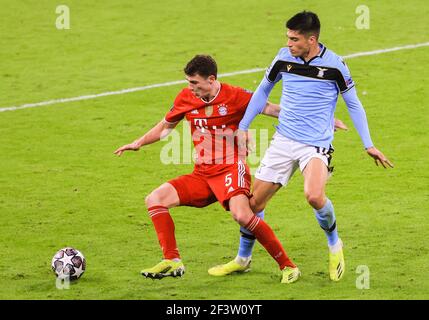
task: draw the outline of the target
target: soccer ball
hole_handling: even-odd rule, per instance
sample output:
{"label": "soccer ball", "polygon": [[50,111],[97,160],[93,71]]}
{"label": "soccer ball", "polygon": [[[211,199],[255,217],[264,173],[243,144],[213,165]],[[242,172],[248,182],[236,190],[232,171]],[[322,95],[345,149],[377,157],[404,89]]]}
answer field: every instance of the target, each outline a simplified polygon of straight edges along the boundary
{"label": "soccer ball", "polygon": [[81,252],[75,249],[70,247],[66,247],[58,251],[53,258],[51,264],[52,269],[58,278],[63,279],[76,280],[81,277],[84,272],[86,268],[86,262],[85,258]]}

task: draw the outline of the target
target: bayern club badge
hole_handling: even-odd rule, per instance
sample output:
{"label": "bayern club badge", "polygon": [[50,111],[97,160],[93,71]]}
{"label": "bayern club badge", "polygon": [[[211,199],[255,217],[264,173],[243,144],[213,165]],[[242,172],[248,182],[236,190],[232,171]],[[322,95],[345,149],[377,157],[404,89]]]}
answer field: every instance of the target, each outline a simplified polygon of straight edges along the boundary
{"label": "bayern club badge", "polygon": [[221,116],[225,116],[228,113],[227,106],[223,104],[218,106],[218,111]]}

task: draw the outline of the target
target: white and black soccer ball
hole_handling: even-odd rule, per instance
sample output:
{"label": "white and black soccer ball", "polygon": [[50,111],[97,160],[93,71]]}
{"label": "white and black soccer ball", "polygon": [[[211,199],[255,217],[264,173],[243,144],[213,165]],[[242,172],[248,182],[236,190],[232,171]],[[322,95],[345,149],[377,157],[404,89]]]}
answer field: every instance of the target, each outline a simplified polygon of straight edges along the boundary
{"label": "white and black soccer ball", "polygon": [[76,280],[81,277],[84,272],[86,268],[86,262],[85,258],[81,252],[71,247],[66,247],[58,251],[53,258],[51,264],[52,269],[58,278],[63,279]]}

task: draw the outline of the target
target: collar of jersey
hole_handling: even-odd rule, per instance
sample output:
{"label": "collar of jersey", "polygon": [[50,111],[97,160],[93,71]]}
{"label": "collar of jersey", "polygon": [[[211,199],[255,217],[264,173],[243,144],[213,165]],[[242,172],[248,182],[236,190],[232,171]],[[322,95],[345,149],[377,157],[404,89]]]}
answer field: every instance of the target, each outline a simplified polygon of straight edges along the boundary
{"label": "collar of jersey", "polygon": [[321,43],[319,43],[319,47],[320,49],[319,54],[315,56],[308,61],[305,61],[303,58],[299,57],[295,57],[296,60],[302,62],[304,63],[302,64],[308,65],[314,60],[317,58],[322,58],[326,51],[326,47]]}
{"label": "collar of jersey", "polygon": [[220,83],[220,86],[218,91],[214,97],[209,101],[208,102],[204,100],[201,97],[200,100],[206,104],[209,104],[213,102],[218,96],[222,88],[222,83]]}

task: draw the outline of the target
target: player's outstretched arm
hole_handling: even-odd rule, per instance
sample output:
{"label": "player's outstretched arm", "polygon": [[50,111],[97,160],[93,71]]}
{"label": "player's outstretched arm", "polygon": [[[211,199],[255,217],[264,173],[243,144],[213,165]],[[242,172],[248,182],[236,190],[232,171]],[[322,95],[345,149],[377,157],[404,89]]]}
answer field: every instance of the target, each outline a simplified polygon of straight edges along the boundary
{"label": "player's outstretched arm", "polygon": [[354,125],[358,132],[364,144],[366,150],[369,155],[374,159],[377,166],[380,164],[385,168],[389,167],[393,168],[393,164],[385,157],[383,153],[376,148],[372,142],[370,135],[365,111],[357,95],[355,88],[354,87],[342,94],[344,100],[347,106],[350,115],[353,121]]}
{"label": "player's outstretched arm", "polygon": [[144,135],[140,138],[129,144],[127,144],[117,149],[114,154],[121,156],[123,152],[128,151],[138,151],[142,146],[150,144],[158,141],[162,138],[168,135],[171,131],[171,130],[177,126],[177,123],[168,123],[163,119],[155,126],[151,129]]}

